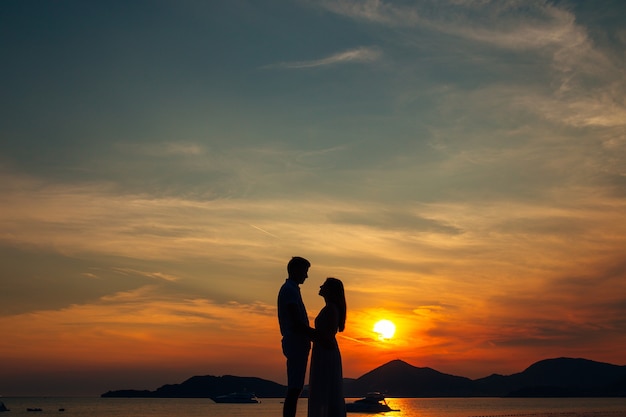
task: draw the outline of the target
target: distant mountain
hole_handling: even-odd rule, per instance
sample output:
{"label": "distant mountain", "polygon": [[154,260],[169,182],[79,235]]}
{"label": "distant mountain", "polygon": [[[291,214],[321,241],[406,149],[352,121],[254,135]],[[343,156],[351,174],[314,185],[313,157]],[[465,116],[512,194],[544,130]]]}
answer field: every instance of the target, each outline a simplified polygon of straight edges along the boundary
{"label": "distant mountain", "polygon": [[522,372],[508,376],[494,375],[473,381],[477,389],[477,394],[503,396],[563,397],[580,396],[622,396],[626,395],[624,388],[626,380],[626,366],[620,366],[578,358],[558,358],[542,360],[532,365]]}
{"label": "distant mountain", "polygon": [[100,396],[105,397],[144,397],[167,398],[208,398],[235,392],[245,391],[255,393],[258,397],[271,398],[276,398],[283,397],[286,391],[286,387],[277,383],[259,378],[253,377],[241,377],[228,375],[222,376],[212,376],[196,376],[192,377],[180,384],[169,384],[161,387],[154,391],[138,390],[126,390],[110,391]]}
{"label": "distant mountain", "polygon": [[429,368],[418,368],[400,360],[394,360],[371,371],[351,382],[345,384],[345,395],[349,397],[356,397],[368,392],[375,391],[383,392],[392,397],[418,397],[467,396],[472,394],[472,380],[462,377],[445,374]]}
{"label": "distant mountain", "polygon": [[[400,360],[391,361],[355,379],[344,379],[345,397],[359,397],[370,391],[379,391],[390,397],[470,397],[474,396],[495,397],[511,396],[522,397],[577,397],[626,396],[626,367],[583,359],[558,358],[539,361],[522,372],[506,376],[494,374],[488,377],[475,380],[442,373],[432,369],[416,367]],[[179,384],[165,385],[154,391],[138,390],[120,390],[107,392],[101,397],[143,397],[206,398],[238,391],[254,392],[258,397],[273,398],[283,397],[286,391],[286,387],[271,381],[252,377],[226,376],[195,376]]]}

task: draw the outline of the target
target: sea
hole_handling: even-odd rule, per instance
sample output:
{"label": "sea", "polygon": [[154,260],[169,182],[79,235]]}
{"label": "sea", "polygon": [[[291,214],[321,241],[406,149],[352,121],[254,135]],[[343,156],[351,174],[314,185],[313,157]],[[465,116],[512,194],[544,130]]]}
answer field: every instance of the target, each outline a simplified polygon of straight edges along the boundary
{"label": "sea", "polygon": [[[98,397],[67,398],[63,397],[2,397],[0,399],[10,411],[1,413],[2,417],[36,416],[78,417],[282,417],[282,399],[268,399],[262,398],[258,404],[218,404],[209,399],[102,398]],[[626,416],[626,398],[544,398],[540,399],[518,398],[387,398],[388,404],[397,411],[375,414],[376,416],[393,417],[617,417]],[[297,417],[306,417],[307,400],[303,398],[299,400]],[[372,416],[372,414],[348,413],[348,417]],[[41,411],[28,411],[37,408]],[[349,402],[356,399],[345,399]]]}

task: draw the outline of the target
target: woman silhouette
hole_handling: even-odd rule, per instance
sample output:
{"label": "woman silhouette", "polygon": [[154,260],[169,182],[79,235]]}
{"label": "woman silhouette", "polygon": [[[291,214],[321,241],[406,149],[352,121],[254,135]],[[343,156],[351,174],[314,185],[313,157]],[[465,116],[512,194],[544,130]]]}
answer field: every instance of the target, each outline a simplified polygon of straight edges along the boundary
{"label": "woman silhouette", "polygon": [[343,394],[343,381],[341,355],[335,336],[338,331],[343,331],[345,327],[346,315],[346,304],[343,283],[337,278],[328,278],[320,288],[319,295],[324,298],[326,305],[319,313],[315,320],[315,328],[312,335],[313,344],[311,358],[309,382],[308,417],[346,417],[346,412],[345,402]]}

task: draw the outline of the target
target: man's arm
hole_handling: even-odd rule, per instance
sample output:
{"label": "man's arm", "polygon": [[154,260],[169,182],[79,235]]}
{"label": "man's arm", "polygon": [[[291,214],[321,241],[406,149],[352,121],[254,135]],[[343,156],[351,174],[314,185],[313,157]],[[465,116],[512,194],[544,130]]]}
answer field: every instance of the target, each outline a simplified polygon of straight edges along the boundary
{"label": "man's arm", "polygon": [[297,304],[291,303],[287,305],[288,312],[292,322],[294,323],[294,332],[306,334],[307,336],[312,337],[313,329],[306,323],[301,320],[299,310]]}

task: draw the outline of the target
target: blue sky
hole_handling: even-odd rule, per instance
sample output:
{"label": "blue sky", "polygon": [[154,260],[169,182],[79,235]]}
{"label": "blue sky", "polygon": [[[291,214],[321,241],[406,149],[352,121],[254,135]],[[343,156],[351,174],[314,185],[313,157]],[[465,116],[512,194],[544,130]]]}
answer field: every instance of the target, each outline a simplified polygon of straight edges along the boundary
{"label": "blue sky", "polygon": [[[322,305],[316,289],[328,275],[344,279],[351,313],[342,343],[346,376],[356,377],[389,358],[468,377],[514,372],[549,356],[573,356],[624,364],[626,221],[625,5],[619,1],[264,1],[4,1],[0,12],[0,112],[0,257],[0,332],[14,337],[0,342],[0,355],[15,364],[0,379],[0,394],[96,393],[128,385],[150,389],[198,374],[246,373],[285,382],[274,304],[290,256],[307,256],[314,265],[303,292],[312,317]],[[380,343],[370,329],[379,318],[393,319],[399,329],[394,340]],[[99,377],[85,385],[81,371]],[[165,360],[168,369],[155,370]]]}

